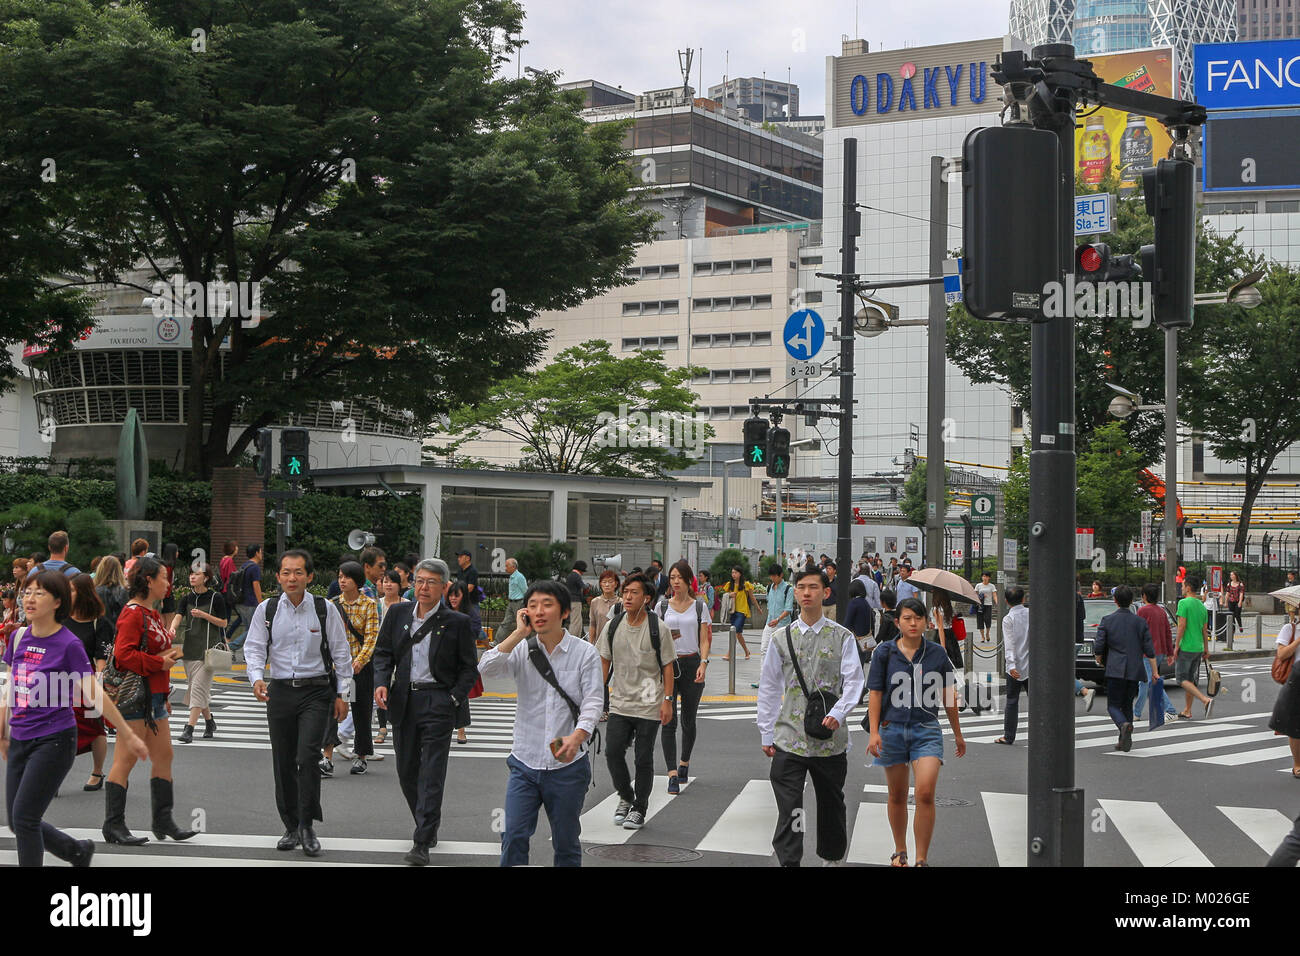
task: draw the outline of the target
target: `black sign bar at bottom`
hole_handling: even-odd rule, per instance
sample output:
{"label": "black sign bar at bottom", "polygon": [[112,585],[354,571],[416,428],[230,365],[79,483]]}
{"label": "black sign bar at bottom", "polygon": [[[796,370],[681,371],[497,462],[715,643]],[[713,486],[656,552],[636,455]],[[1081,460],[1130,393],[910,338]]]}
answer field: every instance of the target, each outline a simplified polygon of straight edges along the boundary
{"label": "black sign bar at bottom", "polygon": [[1259,115],[1247,117],[1237,114],[1231,118],[1210,118],[1205,132],[1205,190],[1244,190],[1254,188],[1300,188],[1300,113]]}

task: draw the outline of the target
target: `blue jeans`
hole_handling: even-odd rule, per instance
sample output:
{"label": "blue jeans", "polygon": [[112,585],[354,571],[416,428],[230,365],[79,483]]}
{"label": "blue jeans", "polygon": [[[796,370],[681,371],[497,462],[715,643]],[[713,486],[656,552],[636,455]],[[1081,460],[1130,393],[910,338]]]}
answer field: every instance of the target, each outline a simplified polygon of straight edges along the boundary
{"label": "blue jeans", "polygon": [[[1147,700],[1152,674],[1149,660],[1144,659],[1143,663],[1148,677],[1148,682],[1140,683],[1138,692],[1133,708],[1135,720],[1140,719]],[[1176,710],[1166,697],[1166,714],[1171,715],[1176,714]]]}
{"label": "blue jeans", "polygon": [[[228,645],[232,652],[241,647],[247,637],[253,613],[257,608],[252,605],[236,605],[237,621],[230,626],[228,633]],[[235,638],[235,634],[240,632],[239,637]]]}
{"label": "blue jeans", "polygon": [[505,831],[502,836],[501,867],[528,865],[530,841],[535,831],[540,807],[545,807],[551,831],[555,866],[581,866],[580,826],[579,819],[591,775],[589,756],[584,755],[574,760],[570,765],[552,770],[533,770],[511,755],[506,759],[510,774],[507,788],[505,812]]}
{"label": "blue jeans", "polygon": [[734,612],[731,616],[731,623],[737,635],[742,635],[747,616],[738,612]]}

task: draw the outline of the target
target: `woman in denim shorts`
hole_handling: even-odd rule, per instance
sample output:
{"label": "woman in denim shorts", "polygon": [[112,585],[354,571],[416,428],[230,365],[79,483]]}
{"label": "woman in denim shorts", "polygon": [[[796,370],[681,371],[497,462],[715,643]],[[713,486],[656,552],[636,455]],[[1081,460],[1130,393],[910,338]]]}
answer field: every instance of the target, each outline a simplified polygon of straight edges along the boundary
{"label": "woman in denim shorts", "polygon": [[[146,743],[152,774],[150,781],[152,809],[152,831],[159,841],[168,836],[177,841],[192,838],[197,831],[179,829],[172,816],[173,790],[171,775],[173,748],[168,725],[171,666],[182,656],[182,648],[172,646],[172,636],[155,607],[166,596],[170,583],[163,565],[151,557],[138,558],[128,582],[130,600],[118,617],[114,656],[117,668],[143,675],[150,691],[145,705],[135,708],[126,703],[121,716]],[[105,791],[106,815],[102,831],[106,842],[123,845],[139,845],[148,842],[147,838],[134,836],[126,826],[125,814],[128,778],[137,761],[135,754],[126,751],[119,744],[116,748]]]}
{"label": "woman in denim shorts", "polygon": [[888,789],[888,818],[897,851],[890,858],[892,866],[908,867],[906,840],[909,766],[914,777],[916,866],[925,866],[935,822],[935,794],[943,753],[943,740],[937,712],[942,705],[953,730],[957,757],[965,756],[965,742],[959,725],[953,664],[941,645],[923,640],[928,616],[924,605],[915,598],[901,601],[897,610],[898,638],[879,645],[872,657],[866,685],[869,691],[869,754],[875,758],[874,765],[884,767]]}

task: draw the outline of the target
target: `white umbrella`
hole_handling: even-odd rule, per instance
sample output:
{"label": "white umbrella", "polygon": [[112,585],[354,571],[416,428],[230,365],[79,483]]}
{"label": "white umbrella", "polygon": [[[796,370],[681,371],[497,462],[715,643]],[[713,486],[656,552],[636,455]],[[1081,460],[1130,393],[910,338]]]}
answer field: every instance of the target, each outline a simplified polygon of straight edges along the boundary
{"label": "white umbrella", "polygon": [[980,597],[969,581],[955,573],[937,568],[924,568],[911,574],[908,582],[928,590],[939,590],[945,592],[954,598],[968,600],[973,603],[979,603]]}
{"label": "white umbrella", "polygon": [[1300,585],[1293,586],[1269,592],[1271,597],[1272,596],[1286,604],[1300,606]]}

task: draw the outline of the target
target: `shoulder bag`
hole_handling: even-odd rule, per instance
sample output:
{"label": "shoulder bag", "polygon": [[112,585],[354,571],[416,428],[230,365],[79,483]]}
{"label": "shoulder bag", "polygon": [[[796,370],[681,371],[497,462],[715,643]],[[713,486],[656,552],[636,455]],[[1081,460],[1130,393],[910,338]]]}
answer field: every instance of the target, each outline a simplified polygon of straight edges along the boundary
{"label": "shoulder bag", "polygon": [[835,732],[822,723],[839,700],[838,696],[828,691],[819,689],[811,692],[805,681],[792,641],[792,625],[787,625],[785,629],[786,642],[799,683],[807,702],[804,718],[804,731],[808,737],[820,740],[830,739]]}
{"label": "shoulder bag", "polygon": [[[1278,658],[1275,653],[1271,668],[1271,676],[1277,684],[1286,684],[1291,674],[1295,654],[1285,659]],[[1295,642],[1297,635],[1297,628],[1295,624],[1290,624],[1292,631],[1291,643]]]}
{"label": "shoulder bag", "polygon": [[[147,679],[141,674],[119,667],[116,662],[116,654],[109,655],[102,673],[104,692],[117,707],[120,712],[131,713],[147,709],[150,698],[150,692]],[[121,613],[126,615],[132,606],[138,608],[141,619],[141,636],[139,650],[142,654],[147,652],[149,630],[147,617],[142,606],[128,604]]]}

